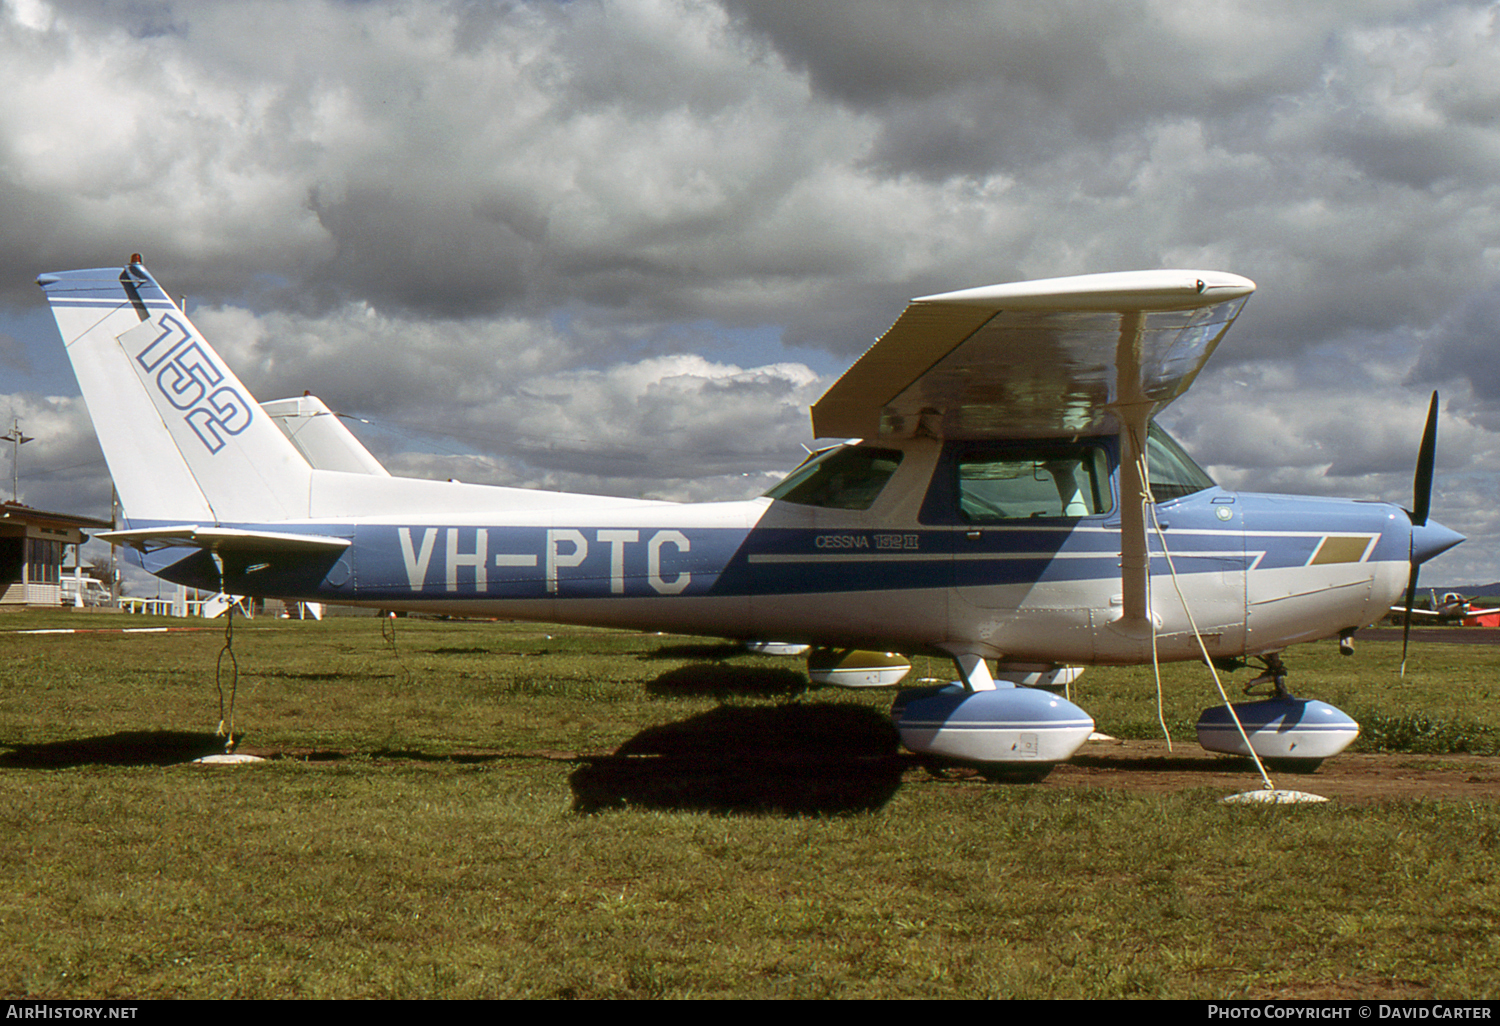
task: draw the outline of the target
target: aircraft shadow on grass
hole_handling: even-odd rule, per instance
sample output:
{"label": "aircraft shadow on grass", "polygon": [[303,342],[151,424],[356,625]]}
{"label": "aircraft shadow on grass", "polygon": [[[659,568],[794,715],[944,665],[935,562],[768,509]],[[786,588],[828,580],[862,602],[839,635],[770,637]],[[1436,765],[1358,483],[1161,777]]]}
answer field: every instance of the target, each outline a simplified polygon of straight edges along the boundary
{"label": "aircraft shadow on grass", "polygon": [[812,815],[871,811],[883,807],[894,794],[913,758],[899,751],[897,733],[887,718],[870,708],[816,703],[761,707],[724,706],[679,722],[648,728],[620,746],[612,756],[582,758],[583,765],[570,776],[577,812],[596,812],[626,807],[737,813]]}
{"label": "aircraft shadow on grass", "polygon": [[1176,774],[1238,774],[1247,771],[1254,772],[1254,761],[1248,757],[1220,756],[1205,758],[1201,755],[1122,757],[1111,755],[1094,755],[1083,753],[1070,758],[1068,765],[1085,769],[1096,769],[1131,773],[1170,772]]}
{"label": "aircraft shadow on grass", "polygon": [[720,661],[745,656],[746,650],[743,644],[720,642],[703,642],[699,643],[681,643],[663,646],[641,654],[637,657],[642,660],[689,659]]}
{"label": "aircraft shadow on grass", "polygon": [[705,696],[721,698],[735,697],[784,698],[795,697],[809,690],[809,680],[804,673],[783,667],[743,666],[719,663],[705,663],[680,667],[663,673],[646,685],[647,692],[658,697],[682,697]]}
{"label": "aircraft shadow on grass", "polygon": [[224,753],[225,739],[211,732],[159,731],[121,731],[107,735],[29,744],[12,744],[7,746],[10,750],[0,754],[0,767],[11,768],[51,769],[85,765],[163,766],[189,762],[203,756]]}

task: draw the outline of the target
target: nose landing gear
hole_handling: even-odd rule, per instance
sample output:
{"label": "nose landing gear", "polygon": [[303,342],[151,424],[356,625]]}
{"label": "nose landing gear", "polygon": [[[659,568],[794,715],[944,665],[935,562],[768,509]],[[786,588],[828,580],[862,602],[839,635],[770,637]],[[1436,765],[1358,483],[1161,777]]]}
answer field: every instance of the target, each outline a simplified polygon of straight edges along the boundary
{"label": "nose landing gear", "polygon": [[1340,753],[1359,736],[1359,724],[1339,709],[1326,702],[1296,698],[1286,688],[1287,672],[1278,652],[1261,657],[1266,671],[1245,685],[1245,694],[1265,693],[1259,690],[1269,684],[1270,694],[1260,701],[1234,704],[1232,716],[1228,707],[1218,706],[1204,710],[1196,724],[1199,743],[1207,751],[1248,757],[1252,751],[1274,769],[1292,772],[1312,772],[1324,760]]}

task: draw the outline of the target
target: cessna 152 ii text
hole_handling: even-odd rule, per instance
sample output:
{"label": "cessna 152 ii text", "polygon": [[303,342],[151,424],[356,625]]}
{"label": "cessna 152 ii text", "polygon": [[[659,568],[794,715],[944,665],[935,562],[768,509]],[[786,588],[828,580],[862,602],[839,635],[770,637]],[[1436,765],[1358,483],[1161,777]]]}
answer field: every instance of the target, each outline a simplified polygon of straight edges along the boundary
{"label": "cessna 152 ii text", "polygon": [[959,672],[954,685],[899,691],[892,715],[908,748],[997,770],[1037,771],[1070,757],[1095,726],[1086,711],[1050,691],[1009,684],[1059,667],[1209,659],[1224,665],[1259,658],[1275,696],[1237,707],[1246,731],[1206,712],[1199,737],[1208,748],[1312,761],[1337,753],[1359,727],[1327,703],[1290,698],[1279,653],[1296,643],[1349,634],[1383,617],[1425,562],[1463,539],[1427,518],[1435,415],[1421,452],[1414,512],[1387,503],[1230,492],[1218,487],[1151,418],[1190,386],[1256,286],[1235,274],[1186,270],[1112,273],[983,287],[917,299],[811,409],[816,438],[859,439],[819,451],[761,498],[684,504],[391,477],[317,399],[260,405],[135,256],[128,266],[40,276],[124,507],[122,523],[104,538],[138,548],[152,573],[192,587],[402,610],[505,617],[951,657]]}

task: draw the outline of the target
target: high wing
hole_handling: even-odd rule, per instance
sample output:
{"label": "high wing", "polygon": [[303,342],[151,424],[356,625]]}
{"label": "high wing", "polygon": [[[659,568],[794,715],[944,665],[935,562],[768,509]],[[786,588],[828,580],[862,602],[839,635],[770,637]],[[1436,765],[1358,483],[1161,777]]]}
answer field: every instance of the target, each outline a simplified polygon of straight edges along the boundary
{"label": "high wing", "polygon": [[1150,418],[1188,388],[1254,290],[1251,280],[1222,271],[1161,270],[1088,275],[982,287],[914,299],[896,322],[812,407],[814,436],[863,438],[929,436],[944,439],[1067,437],[1118,433],[1121,439],[1121,559],[1122,615],[1115,628],[1130,634],[1148,633],[1149,558],[1143,502],[1125,502],[1124,496],[1145,496],[1145,437]]}
{"label": "high wing", "polygon": [[893,326],[813,405],[812,418],[816,437],[864,437],[926,433],[940,438],[973,439],[1111,434],[1120,430],[1120,406],[1145,403],[1142,425],[1189,386],[1256,286],[1248,279],[1224,272],[1161,270],[1079,276],[983,287],[914,299]]}

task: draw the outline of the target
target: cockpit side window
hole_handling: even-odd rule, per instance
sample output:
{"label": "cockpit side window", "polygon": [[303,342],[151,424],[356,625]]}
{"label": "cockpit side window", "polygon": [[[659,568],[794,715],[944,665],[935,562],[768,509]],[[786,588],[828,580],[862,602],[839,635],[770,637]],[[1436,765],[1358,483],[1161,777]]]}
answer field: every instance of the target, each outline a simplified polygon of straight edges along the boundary
{"label": "cockpit side window", "polygon": [[857,446],[841,446],[813,456],[780,483],[764,494],[770,498],[797,504],[831,509],[860,510],[869,509],[901,462],[903,454],[899,450]]}
{"label": "cockpit side window", "polygon": [[1045,518],[1078,518],[1110,512],[1113,508],[1107,454],[1102,446],[1085,443],[1050,443],[1014,444],[997,449],[976,448],[960,454],[956,462],[958,511],[963,522],[976,523]]}
{"label": "cockpit side window", "polygon": [[1151,491],[1157,502],[1165,502],[1214,487],[1215,481],[1197,465],[1163,429],[1153,423],[1149,426],[1147,438],[1147,469]]}

